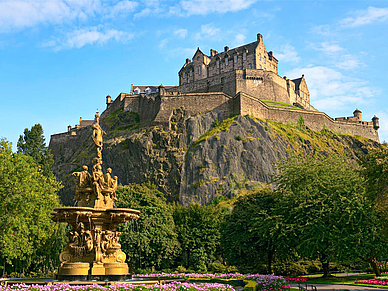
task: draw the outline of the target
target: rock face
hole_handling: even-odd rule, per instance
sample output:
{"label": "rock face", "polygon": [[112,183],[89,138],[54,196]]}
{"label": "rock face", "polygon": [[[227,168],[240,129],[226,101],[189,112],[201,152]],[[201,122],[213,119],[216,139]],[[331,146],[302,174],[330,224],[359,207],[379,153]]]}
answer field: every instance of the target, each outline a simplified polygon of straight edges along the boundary
{"label": "rock face", "polygon": [[[135,114],[118,110],[101,120],[101,126],[108,134],[104,136],[103,169],[113,168],[113,175],[118,175],[120,184],[150,182],[156,184],[169,201],[179,201],[186,205],[192,202],[208,204],[216,197],[222,195],[230,197],[236,195],[239,189],[245,188],[260,187],[271,182],[272,175],[276,173],[275,164],[292,153],[297,154],[313,153],[324,154],[332,152],[347,155],[354,158],[366,151],[366,146],[378,147],[378,143],[364,138],[345,135],[338,135],[326,130],[319,132],[311,131],[303,125],[289,125],[267,122],[248,116],[236,116],[221,121],[221,113],[213,112],[195,116],[188,116],[184,109],[175,109],[168,128],[160,126],[150,126],[139,124]],[[83,164],[87,165],[93,152],[90,127],[78,129],[76,135],[63,134],[52,137],[49,146],[54,156],[54,165],[53,170],[59,180],[63,181],[65,188],[61,190],[60,196],[65,205],[72,205],[73,188],[71,172],[80,170]]]}

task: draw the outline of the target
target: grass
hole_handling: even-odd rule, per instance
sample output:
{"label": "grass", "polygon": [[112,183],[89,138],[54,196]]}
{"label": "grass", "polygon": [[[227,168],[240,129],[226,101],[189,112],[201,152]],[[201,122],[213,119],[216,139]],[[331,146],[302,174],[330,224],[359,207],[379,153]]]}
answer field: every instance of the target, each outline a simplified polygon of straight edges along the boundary
{"label": "grass", "polygon": [[[192,146],[195,146],[201,142],[209,139],[210,137],[219,133],[222,131],[228,131],[230,126],[234,123],[236,123],[235,119],[236,117],[237,116],[233,116],[222,121],[221,123],[217,122],[214,123],[212,128],[207,132],[201,136],[194,142],[193,142]],[[216,137],[217,141],[219,138],[217,139]]]}
{"label": "grass", "polygon": [[387,288],[388,290],[388,286],[373,285],[367,284],[355,284],[354,282],[357,280],[369,280],[374,278],[376,276],[373,274],[361,274],[345,276],[338,277],[339,274],[335,274],[338,276],[334,277],[322,278],[321,275],[312,275],[302,276],[305,277],[309,277],[309,280],[302,284],[319,284],[340,285],[348,285],[361,286],[372,287]]}
{"label": "grass", "polygon": [[268,106],[273,107],[285,108],[290,109],[303,110],[305,110],[301,108],[287,103],[275,101],[269,100],[260,100]]}

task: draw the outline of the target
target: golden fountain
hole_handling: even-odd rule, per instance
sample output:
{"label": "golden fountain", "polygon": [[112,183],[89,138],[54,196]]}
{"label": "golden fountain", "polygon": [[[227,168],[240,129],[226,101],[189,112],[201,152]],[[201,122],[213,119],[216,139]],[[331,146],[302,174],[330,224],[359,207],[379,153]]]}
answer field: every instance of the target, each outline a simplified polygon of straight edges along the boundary
{"label": "golden fountain", "polygon": [[98,109],[92,127],[93,131],[92,136],[96,156],[93,160],[92,175],[88,171],[88,167],[84,165],[83,170],[72,174],[75,178],[75,194],[74,199],[76,203],[74,207],[63,207],[55,208],[51,219],[56,222],[65,222],[71,224],[72,230],[68,233],[69,242],[65,249],[60,255],[61,262],[58,272],[58,280],[118,280],[130,278],[130,276],[125,254],[122,250],[119,242],[120,232],[116,231],[118,224],[138,220],[140,211],[132,209],[114,208],[118,180],[117,176],[111,177],[112,169],[107,168],[105,176],[102,171],[102,159],[103,135],[106,134],[99,125]]}

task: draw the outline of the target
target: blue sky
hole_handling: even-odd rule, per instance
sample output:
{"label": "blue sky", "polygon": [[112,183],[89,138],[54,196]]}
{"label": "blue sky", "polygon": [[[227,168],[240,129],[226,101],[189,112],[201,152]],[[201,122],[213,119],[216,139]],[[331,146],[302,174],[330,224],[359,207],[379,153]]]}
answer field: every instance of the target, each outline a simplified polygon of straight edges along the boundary
{"label": "blue sky", "polygon": [[0,137],[5,137],[16,146],[17,139],[24,129],[38,123],[43,125],[47,143],[51,134],[67,131],[67,125],[76,125],[80,118],[92,119],[97,107],[101,112],[105,107],[105,96],[109,94],[114,98],[121,92],[128,92],[131,83],[138,85],[178,85],[177,73],[187,57],[191,58],[198,46],[208,55],[211,48],[221,51],[225,45],[232,47],[255,41],[257,33],[262,33],[267,51],[272,50],[279,61],[279,75],[295,78],[304,73],[311,95],[311,102],[318,110],[326,112],[332,117],[351,116],[356,107],[363,112],[363,119],[370,121],[374,114],[380,117],[380,141],[388,140],[388,104],[386,96],[388,92],[387,72],[388,66],[388,1],[307,1],[203,0],[148,0],[118,1],[78,0],[8,1],[0,0],[0,92],[1,96]]}

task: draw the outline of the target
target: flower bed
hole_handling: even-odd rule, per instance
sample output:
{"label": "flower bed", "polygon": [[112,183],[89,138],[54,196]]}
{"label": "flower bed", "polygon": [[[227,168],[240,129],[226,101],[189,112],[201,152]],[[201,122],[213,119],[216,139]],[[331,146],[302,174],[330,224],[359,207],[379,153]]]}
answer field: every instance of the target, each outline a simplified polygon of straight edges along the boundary
{"label": "flower bed", "polygon": [[211,279],[215,278],[224,279],[246,279],[247,276],[251,276],[250,274],[244,275],[246,274],[236,273],[230,273],[226,274],[222,273],[206,273],[202,274],[198,273],[167,273],[161,272],[163,273],[140,274],[136,274],[132,276],[135,277],[139,277],[162,278],[172,278],[181,279],[196,278]]}
{"label": "flower bed", "polygon": [[357,280],[356,279],[355,284],[359,284],[376,285],[383,285],[387,286],[388,285],[388,281],[375,279],[371,279],[369,280]]}
{"label": "flower bed", "polygon": [[116,284],[106,287],[95,284],[91,285],[81,285],[79,286],[66,284],[40,285],[34,285],[18,284],[7,286],[0,286],[0,290],[3,291],[17,290],[26,291],[65,291],[69,290],[92,291],[120,291],[124,290],[143,291],[234,291],[233,287],[229,285],[225,284],[213,283],[198,283],[200,284],[193,283],[175,282],[165,284],[143,285],[135,285],[124,283]]}
{"label": "flower bed", "polygon": [[162,279],[160,278],[191,279],[220,279],[249,280],[257,282],[252,286],[248,289],[263,290],[283,290],[291,288],[282,276],[254,274],[228,273],[229,274],[219,273],[207,273],[203,274],[193,273],[181,273],[177,274],[169,273],[153,273],[155,274],[141,275],[134,275],[134,277],[148,277]]}

